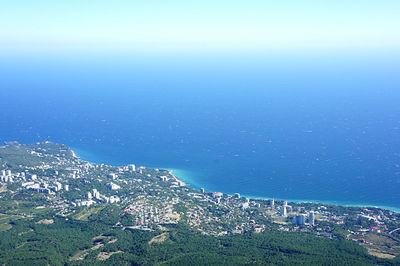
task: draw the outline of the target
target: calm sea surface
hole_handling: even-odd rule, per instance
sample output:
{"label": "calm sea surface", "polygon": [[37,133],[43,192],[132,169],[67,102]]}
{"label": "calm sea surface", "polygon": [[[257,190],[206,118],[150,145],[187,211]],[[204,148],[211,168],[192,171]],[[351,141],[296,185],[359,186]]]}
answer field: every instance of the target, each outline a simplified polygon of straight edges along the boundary
{"label": "calm sea surface", "polygon": [[182,178],[194,186],[229,193],[238,192],[248,196],[301,200],[325,201],[343,204],[372,205],[400,208],[400,61],[400,57],[359,55],[281,56],[216,56],[172,55],[166,56],[74,55],[61,57],[54,55],[18,56],[2,55],[0,69],[0,142],[16,140],[22,143],[32,143],[47,140],[66,144],[77,149],[82,158],[92,161],[120,165],[128,163],[181,170]]}

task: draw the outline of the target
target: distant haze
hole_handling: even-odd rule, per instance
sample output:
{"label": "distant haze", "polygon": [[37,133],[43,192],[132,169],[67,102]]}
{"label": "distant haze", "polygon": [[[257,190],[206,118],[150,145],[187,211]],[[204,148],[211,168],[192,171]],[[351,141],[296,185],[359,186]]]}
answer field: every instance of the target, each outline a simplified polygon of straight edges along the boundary
{"label": "distant haze", "polygon": [[38,51],[54,50],[59,51],[71,50],[96,51],[147,51],[216,50],[220,51],[233,50],[245,51],[252,50],[261,51],[271,49],[285,50],[324,49],[336,50],[347,49],[398,49],[400,45],[400,0],[370,0],[366,1],[356,0],[349,1],[335,0],[320,1],[316,0],[295,0],[273,1],[263,0],[229,1],[225,0],[183,1],[178,0],[164,1],[149,0],[145,1],[129,1],[125,0],[107,1],[59,1],[47,0],[27,1],[3,0],[0,6],[0,52],[13,50]]}

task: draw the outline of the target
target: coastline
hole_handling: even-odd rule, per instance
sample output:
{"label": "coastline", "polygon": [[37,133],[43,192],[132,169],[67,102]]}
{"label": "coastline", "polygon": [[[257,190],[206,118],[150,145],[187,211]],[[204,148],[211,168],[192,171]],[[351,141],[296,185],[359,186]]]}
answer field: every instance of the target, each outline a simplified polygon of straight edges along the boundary
{"label": "coastline", "polygon": [[104,163],[99,157],[92,153],[87,151],[87,150],[75,147],[70,147],[73,152],[75,156],[87,162],[95,164],[99,164]]}
{"label": "coastline", "polygon": [[370,208],[375,208],[387,210],[392,211],[398,213],[400,213],[400,208],[399,208],[388,206],[369,204],[361,204],[350,202],[337,201],[329,200],[321,200],[291,199],[272,197],[263,197],[248,195],[243,194],[242,197],[247,197],[253,199],[266,200],[270,200],[272,199],[280,201],[285,201],[297,203],[304,203],[321,204],[332,205],[345,207],[349,207]]}
{"label": "coastline", "polygon": [[[347,207],[373,208],[377,208],[392,211],[400,214],[400,208],[396,207],[387,206],[372,204],[362,204],[351,202],[340,201],[330,200],[319,200],[297,199],[291,199],[275,197],[256,196],[254,195],[243,194],[238,191],[237,193],[239,193],[244,197],[256,200],[269,200],[274,199],[280,201],[285,201],[297,203],[307,203],[320,204],[333,205]],[[203,186],[207,192],[207,186],[200,185],[193,177],[194,173],[189,170],[175,168],[161,167],[149,166],[145,166],[151,168],[157,168],[172,171],[174,176],[179,180],[183,182],[188,186],[195,189],[199,189]],[[91,153],[86,150],[75,147],[71,147],[71,148],[76,156],[85,161],[96,164],[109,164],[109,163],[102,161],[100,157],[95,154]],[[217,191],[229,195],[233,196],[232,194],[223,192],[224,191]]]}
{"label": "coastline", "polygon": [[193,174],[191,171],[181,169],[173,168],[166,168],[160,167],[158,168],[163,169],[171,171],[175,177],[189,186],[195,189],[199,189],[201,186],[196,182],[194,178],[192,178]]}

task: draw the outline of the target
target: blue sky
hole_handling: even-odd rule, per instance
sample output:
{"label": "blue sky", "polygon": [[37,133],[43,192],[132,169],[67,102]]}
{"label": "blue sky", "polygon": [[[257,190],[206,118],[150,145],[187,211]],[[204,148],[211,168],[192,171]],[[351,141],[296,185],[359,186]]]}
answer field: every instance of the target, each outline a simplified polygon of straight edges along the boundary
{"label": "blue sky", "polygon": [[103,1],[73,0],[66,1],[42,0],[2,0],[0,7],[0,50],[16,49],[29,50],[67,49],[100,50],[151,50],[176,49],[234,50],[303,49],[400,49],[400,0],[334,0],[317,1],[313,0],[289,0],[273,1],[263,0],[229,1],[204,0],[200,1],[160,0],[132,1],[124,0]]}

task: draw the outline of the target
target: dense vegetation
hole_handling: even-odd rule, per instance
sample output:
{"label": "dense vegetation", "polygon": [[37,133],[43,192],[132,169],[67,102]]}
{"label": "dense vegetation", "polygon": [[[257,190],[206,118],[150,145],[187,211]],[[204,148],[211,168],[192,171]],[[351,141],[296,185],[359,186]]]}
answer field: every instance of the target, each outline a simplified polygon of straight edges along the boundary
{"label": "dense vegetation", "polygon": [[[64,218],[50,217],[48,211],[31,218],[10,219],[11,228],[0,233],[0,264],[20,265],[24,264],[51,265],[122,265],[148,264],[186,265],[207,264],[224,265],[245,264],[308,265],[312,264],[327,265],[393,265],[400,264],[399,260],[383,260],[368,255],[365,249],[354,243],[344,240],[332,240],[301,233],[292,233],[276,231],[268,231],[258,234],[253,233],[221,237],[206,236],[194,231],[182,224],[168,226],[161,231],[142,231],[112,226],[118,219],[118,210],[111,206],[89,216],[88,221],[82,221]],[[107,260],[99,260],[99,253],[112,254]],[[39,223],[45,219],[50,219],[55,222],[50,224]],[[151,241],[161,235],[164,236],[161,241]],[[79,260],[77,254],[83,254]]]}

